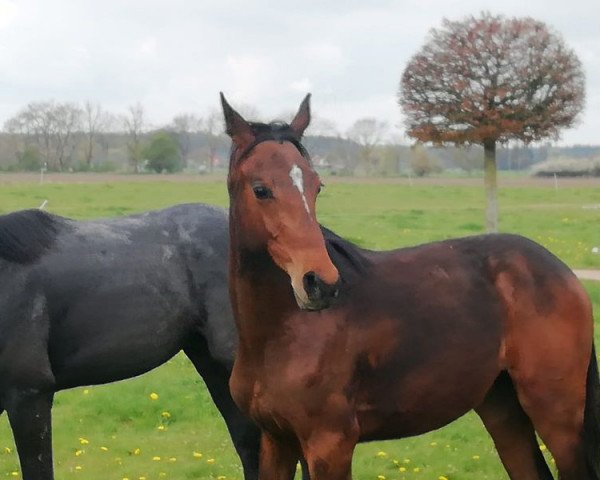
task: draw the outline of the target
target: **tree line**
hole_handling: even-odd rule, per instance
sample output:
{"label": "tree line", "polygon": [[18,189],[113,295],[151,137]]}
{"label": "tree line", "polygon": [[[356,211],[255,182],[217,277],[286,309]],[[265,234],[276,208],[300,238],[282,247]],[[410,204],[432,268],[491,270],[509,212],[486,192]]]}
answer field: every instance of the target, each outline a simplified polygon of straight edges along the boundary
{"label": "tree line", "polygon": [[[69,102],[44,101],[30,103],[5,122],[0,138],[0,170],[30,170],[71,171],[174,172],[184,170],[195,172],[211,172],[216,168],[224,168],[228,157],[229,141],[222,133],[221,113],[217,111],[210,112],[203,116],[192,113],[177,114],[166,126],[154,127],[148,122],[146,109],[139,103],[131,105],[124,114],[118,115],[91,101],[80,104]],[[482,149],[478,145],[438,148],[421,144],[408,145],[390,139],[388,125],[373,118],[360,118],[342,135],[333,121],[317,117],[304,142],[318,167],[337,175],[361,175],[384,176],[405,175],[424,176],[450,169],[460,170],[468,174],[481,170]],[[600,155],[600,149],[596,147],[553,147],[546,145],[534,147],[515,143],[498,149],[498,168],[505,170],[522,170],[554,156],[584,158]],[[261,117],[253,107],[245,105],[243,109],[256,118]]]}
{"label": "tree line", "polygon": [[82,104],[70,102],[42,101],[30,103],[5,122],[0,140],[0,165],[5,169],[36,170],[42,168],[55,171],[127,170],[133,172],[139,172],[146,168],[158,171],[176,171],[185,167],[192,152],[191,135],[203,135],[206,151],[201,153],[207,157],[205,162],[210,168],[213,164],[216,152],[223,142],[220,136],[220,120],[215,112],[202,117],[192,113],[185,113],[175,116],[169,124],[156,129],[149,124],[144,106],[139,103],[131,105],[125,114],[115,114],[105,109],[101,104],[88,101]]}

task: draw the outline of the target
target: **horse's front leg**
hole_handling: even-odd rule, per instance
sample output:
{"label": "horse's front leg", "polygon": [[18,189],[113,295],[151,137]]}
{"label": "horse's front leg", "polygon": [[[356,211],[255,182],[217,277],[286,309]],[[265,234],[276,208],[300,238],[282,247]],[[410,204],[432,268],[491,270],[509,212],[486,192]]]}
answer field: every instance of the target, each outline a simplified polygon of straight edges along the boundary
{"label": "horse's front leg", "polygon": [[259,480],[290,480],[294,478],[296,470],[296,466],[300,457],[300,452],[298,446],[290,442],[285,442],[280,439],[276,439],[267,433],[263,432],[261,438],[261,445],[259,465]]}
{"label": "horse's front leg", "polygon": [[[350,480],[352,476],[351,470],[353,453],[359,437],[358,428],[348,425],[340,428],[325,428],[319,427],[311,432],[309,437],[302,444],[302,450],[308,464],[310,480]],[[322,421],[321,425],[328,425]]]}
{"label": "horse's front leg", "polygon": [[53,399],[53,392],[42,392],[29,389],[25,391],[12,391],[4,400],[4,406],[7,412],[14,437],[20,461],[23,480],[53,480],[52,444],[51,435],[51,410]]}

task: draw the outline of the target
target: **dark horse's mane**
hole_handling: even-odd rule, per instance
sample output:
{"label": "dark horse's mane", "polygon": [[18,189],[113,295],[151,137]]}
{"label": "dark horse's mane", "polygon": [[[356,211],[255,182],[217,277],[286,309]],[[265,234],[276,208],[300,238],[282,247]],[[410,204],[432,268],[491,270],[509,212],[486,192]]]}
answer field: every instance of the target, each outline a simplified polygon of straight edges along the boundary
{"label": "dark horse's mane", "polygon": [[38,209],[33,209],[15,212],[0,216],[0,258],[16,263],[25,264],[34,262],[47,250],[53,245],[56,235],[64,221],[60,218]]}
{"label": "dark horse's mane", "polygon": [[365,274],[372,262],[364,255],[360,248],[347,240],[339,236],[327,228],[321,225],[321,230],[324,237],[328,253],[333,263],[338,270],[345,284],[351,283],[355,279]]}

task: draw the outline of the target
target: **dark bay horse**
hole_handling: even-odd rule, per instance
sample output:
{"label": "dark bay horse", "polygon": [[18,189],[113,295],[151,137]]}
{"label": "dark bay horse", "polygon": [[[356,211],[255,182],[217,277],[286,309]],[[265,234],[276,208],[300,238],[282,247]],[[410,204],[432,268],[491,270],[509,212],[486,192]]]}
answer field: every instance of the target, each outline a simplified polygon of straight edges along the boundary
{"label": "dark bay horse", "polygon": [[351,477],[351,461],[356,442],[412,436],[436,429],[474,409],[481,418],[511,479],[552,479],[536,440],[536,431],[554,456],[561,480],[600,480],[599,380],[593,344],[593,321],[590,301],[582,285],[566,265],[541,246],[521,236],[501,234],[456,239],[386,252],[363,250],[319,227],[314,210],[320,182],[300,141],[310,118],[308,96],[290,125],[249,123],[222,99],[227,130],[233,142],[228,182],[230,198],[230,293],[240,339],[230,384],[234,401],[262,427],[260,479],[291,479],[297,459],[304,454],[313,480],[343,480]]}
{"label": "dark bay horse", "polygon": [[85,222],[74,221],[37,210],[24,211],[0,216],[0,413],[6,409],[12,427],[25,480],[49,480],[53,478],[51,439],[51,407],[55,391],[82,385],[100,384],[136,376],[162,364],[181,350],[188,356],[205,382],[226,423],[242,462],[246,479],[257,479],[260,432],[254,424],[241,415],[231,398],[228,385],[237,339],[227,288],[228,221],[225,211],[208,205],[190,204],[123,218]]}

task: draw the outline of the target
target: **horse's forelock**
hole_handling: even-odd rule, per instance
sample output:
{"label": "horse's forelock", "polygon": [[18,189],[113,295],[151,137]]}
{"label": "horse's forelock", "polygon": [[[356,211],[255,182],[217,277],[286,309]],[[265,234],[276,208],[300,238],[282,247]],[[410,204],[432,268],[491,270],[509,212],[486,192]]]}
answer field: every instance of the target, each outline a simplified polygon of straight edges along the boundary
{"label": "horse's forelock", "polygon": [[230,167],[233,165],[234,157],[237,157],[238,162],[246,158],[257,145],[266,141],[290,142],[295,146],[303,157],[312,165],[310,157],[307,151],[296,134],[288,123],[281,121],[275,121],[270,123],[254,122],[248,122],[256,139],[249,145],[238,155],[236,155],[237,150],[234,144],[232,146],[230,162]]}

